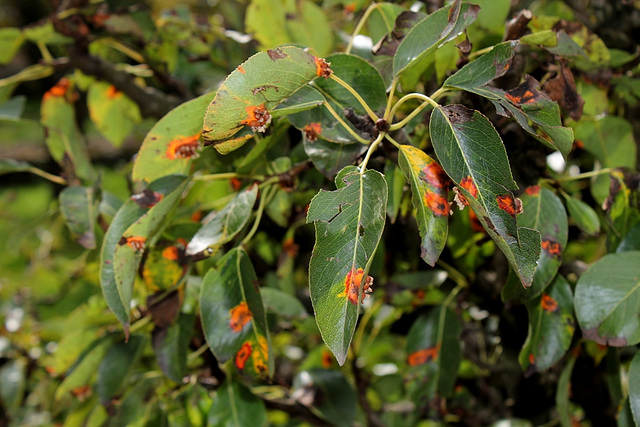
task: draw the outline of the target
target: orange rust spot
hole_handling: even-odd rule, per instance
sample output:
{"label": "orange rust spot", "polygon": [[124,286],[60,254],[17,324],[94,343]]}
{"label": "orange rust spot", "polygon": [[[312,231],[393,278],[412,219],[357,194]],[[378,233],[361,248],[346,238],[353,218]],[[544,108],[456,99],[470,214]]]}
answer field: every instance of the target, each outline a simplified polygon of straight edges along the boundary
{"label": "orange rust spot", "polygon": [[574,143],[576,147],[580,149],[584,149],[584,144],[583,142],[579,140],[575,140]]}
{"label": "orange rust spot", "polygon": [[202,211],[198,210],[197,210],[193,212],[190,219],[194,222],[200,222],[203,216],[203,215]]}
{"label": "orange rust spot", "polygon": [[167,246],[162,252],[162,257],[166,259],[171,261],[175,261],[179,259],[179,252],[177,247],[175,246]]}
{"label": "orange rust spot", "polygon": [[231,178],[230,183],[231,187],[235,192],[239,191],[242,186],[242,182],[240,179],[236,178]]}
{"label": "orange rust spot", "polygon": [[496,196],[496,200],[500,209],[506,212],[511,216],[515,217],[517,213],[517,204],[514,198],[511,194],[500,195]]}
{"label": "orange rust spot", "polygon": [[331,367],[333,363],[333,358],[330,351],[326,350],[323,350],[321,357],[321,363],[323,368],[327,369]]}
{"label": "orange rust spot", "polygon": [[89,385],[83,385],[85,386],[78,387],[71,390],[72,395],[76,397],[78,400],[82,402],[92,394],[92,387]]}
{"label": "orange rust spot", "polygon": [[445,172],[439,164],[434,161],[430,161],[422,170],[420,176],[421,179],[435,187],[440,188],[444,188],[449,186],[450,182],[449,178]]}
{"label": "orange rust spot", "polygon": [[[352,304],[358,304],[358,299],[360,287],[364,273],[362,268],[357,269],[353,268],[347,275],[344,282],[345,286],[345,291],[342,295],[346,295]],[[373,277],[367,275],[363,288],[363,293],[360,298],[360,302],[363,302],[365,297],[372,292]]]}
{"label": "orange rust spot", "polygon": [[419,350],[410,354],[407,358],[407,363],[411,366],[416,366],[424,364],[431,361],[435,361],[439,355],[440,345],[438,345],[433,347]]}
{"label": "orange rust spot", "polygon": [[170,160],[190,158],[197,156],[197,152],[200,147],[200,145],[198,141],[200,137],[200,131],[198,133],[192,136],[181,137],[174,140],[169,143],[165,154]]}
{"label": "orange rust spot", "polygon": [[146,238],[141,236],[133,236],[129,237],[124,237],[120,240],[119,244],[126,244],[131,247],[134,251],[140,251],[144,250],[145,246]]}
{"label": "orange rust spot", "polygon": [[533,365],[534,363],[535,365],[535,357],[531,352],[528,357],[529,363]]}
{"label": "orange rust spot", "polygon": [[545,293],[543,293],[541,301],[541,305],[542,309],[548,312],[554,312],[558,309],[558,305],[556,301],[549,295]]}
{"label": "orange rust spot", "polygon": [[57,374],[55,368],[54,368],[50,366],[45,366],[45,370],[50,376],[55,377]]}
{"label": "orange rust spot", "polygon": [[354,2],[347,4],[344,7],[344,11],[345,15],[350,15],[354,13],[356,9],[356,3]]}
{"label": "orange rust spot", "polygon": [[310,142],[312,142],[316,141],[318,137],[321,133],[321,124],[316,122],[315,123],[311,123],[305,126],[303,130],[305,134],[306,139]]}
{"label": "orange rust spot", "polygon": [[110,85],[108,89],[107,90],[107,96],[109,99],[113,99],[120,96],[122,94],[121,93],[114,85]]}
{"label": "orange rust spot", "polygon": [[252,347],[249,342],[245,342],[240,349],[236,355],[234,361],[237,368],[241,370],[245,368],[246,363],[250,356],[252,352]]}
{"label": "orange rust spot", "polygon": [[541,243],[542,249],[552,256],[560,256],[562,251],[561,245],[557,242],[556,242],[544,239]]}
{"label": "orange rust spot", "polygon": [[525,191],[526,194],[532,196],[537,196],[540,192],[541,187],[539,185],[535,185],[527,188]]}
{"label": "orange rust spot", "polygon": [[330,68],[331,64],[327,62],[324,58],[320,58],[316,57],[314,59],[316,66],[316,75],[320,77],[329,78],[330,76],[333,72]]}
{"label": "orange rust spot", "polygon": [[299,245],[295,243],[293,238],[290,237],[285,239],[282,245],[282,249],[284,253],[285,253],[292,258],[295,258],[298,254],[299,249]]}
{"label": "orange rust spot", "polygon": [[435,216],[444,216],[448,215],[450,210],[449,203],[447,199],[441,195],[433,192],[425,192],[425,202],[428,207],[433,211]]}
{"label": "orange rust spot", "polygon": [[43,100],[47,99],[51,97],[64,97],[68,90],[70,86],[70,81],[67,77],[63,77],[48,91],[43,95]]}
{"label": "orange rust spot", "polygon": [[254,132],[265,132],[267,127],[271,121],[271,116],[263,104],[256,106],[249,106],[245,108],[248,118],[242,121],[241,124],[245,124],[251,127]]}
{"label": "orange rust spot", "polygon": [[229,310],[230,318],[229,324],[231,328],[234,332],[240,332],[243,328],[252,318],[252,314],[246,302],[242,301],[241,303],[234,307]]}
{"label": "orange rust spot", "polygon": [[[477,198],[478,190],[472,178],[469,176],[462,179],[459,185],[462,188],[466,190],[470,193],[473,198]],[[460,209],[462,209],[469,204],[465,196],[461,193],[454,187],[455,196],[455,200],[458,205]]]}
{"label": "orange rust spot", "polygon": [[177,239],[177,242],[184,247],[185,247],[189,244],[188,243],[184,238],[181,237]]}
{"label": "orange rust spot", "polygon": [[237,67],[237,69],[240,73],[245,74],[246,74],[246,72],[244,68],[241,65]]}

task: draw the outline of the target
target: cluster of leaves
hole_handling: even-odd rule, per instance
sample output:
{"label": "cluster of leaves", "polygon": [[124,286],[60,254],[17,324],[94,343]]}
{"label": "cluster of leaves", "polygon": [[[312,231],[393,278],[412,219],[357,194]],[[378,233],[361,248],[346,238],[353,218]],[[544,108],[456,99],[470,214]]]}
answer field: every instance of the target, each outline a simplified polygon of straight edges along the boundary
{"label": "cluster of leaves", "polygon": [[[37,26],[0,29],[0,63],[12,63],[25,42],[37,46],[43,60],[0,81],[0,125],[9,138],[43,141],[59,175],[15,159],[0,159],[0,173],[32,172],[40,177],[30,185],[2,187],[1,230],[7,238],[2,253],[3,338],[0,342],[0,414],[13,424],[116,425],[159,423],[182,425],[418,425],[486,425],[501,420],[515,426],[556,420],[565,427],[584,419],[598,424],[606,408],[621,426],[640,418],[640,310],[640,213],[636,147],[631,123],[616,114],[615,92],[637,83],[637,56],[609,48],[557,2],[539,2],[536,9],[519,11],[504,27],[511,7],[509,0],[453,1],[436,10],[410,10],[399,4],[307,0],[280,2],[253,0],[246,6],[228,1],[202,15],[180,7],[154,16],[137,7],[119,9],[107,1],[66,3]],[[120,150],[130,140],[143,140],[134,160],[111,167],[92,160],[86,144],[101,137]],[[37,104],[34,119],[26,97],[14,94],[21,82],[55,76]],[[594,387],[606,363],[606,400],[595,404],[572,386],[585,368],[591,373],[581,383]],[[528,381],[546,395],[534,406],[518,386]],[[597,83],[603,69],[620,73],[609,89]],[[343,43],[334,38],[335,29],[353,30]],[[632,94],[621,99],[633,105]]]}

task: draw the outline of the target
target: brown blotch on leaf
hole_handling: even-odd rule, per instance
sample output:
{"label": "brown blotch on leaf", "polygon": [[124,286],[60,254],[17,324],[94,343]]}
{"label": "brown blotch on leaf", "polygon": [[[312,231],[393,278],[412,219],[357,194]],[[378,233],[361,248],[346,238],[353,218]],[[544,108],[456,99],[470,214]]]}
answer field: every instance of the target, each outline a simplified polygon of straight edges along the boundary
{"label": "brown blotch on leaf", "polygon": [[321,133],[321,124],[317,122],[316,122],[306,125],[303,129],[303,131],[305,135],[305,137],[309,142],[313,142],[317,140],[318,137]]}
{"label": "brown blotch on leaf", "polygon": [[425,203],[433,212],[435,216],[447,216],[450,211],[449,203],[447,199],[441,195],[437,193],[433,192],[425,192]]}
{"label": "brown blotch on leaf", "polygon": [[449,121],[453,124],[463,124],[473,120],[474,110],[468,108],[462,105],[458,104],[455,104],[442,107],[443,112],[445,113]]}
{"label": "brown blotch on leaf", "polygon": [[599,335],[598,330],[598,326],[588,329],[582,329],[584,338],[592,340],[599,344],[604,346],[621,347],[627,346],[627,337],[604,337]]}
{"label": "brown blotch on leaf", "polygon": [[320,77],[329,78],[332,73],[333,75],[333,70],[331,70],[330,65],[332,65],[323,58],[314,57],[314,61],[316,65],[316,75]]}
{"label": "brown blotch on leaf", "polygon": [[171,325],[177,317],[180,311],[181,302],[182,302],[181,294],[177,289],[167,294],[163,289],[154,294],[147,297],[147,306],[154,324],[158,328],[165,328]]}
{"label": "brown blotch on leaf", "polygon": [[106,93],[108,98],[110,99],[114,99],[118,97],[122,94],[114,85],[110,85],[108,88]]}
{"label": "brown blotch on leaf", "polygon": [[410,29],[424,17],[424,14],[408,11],[403,11],[396,19],[393,31],[388,35],[379,40],[372,49],[373,55],[377,55],[394,56],[399,45]]}
{"label": "brown blotch on leaf", "polygon": [[169,143],[165,154],[170,160],[179,159],[198,157],[198,151],[200,148],[199,139],[201,134],[199,131],[197,134],[190,136],[176,138]]}
{"label": "brown blotch on leaf", "polygon": [[246,74],[246,72],[244,68],[241,65],[237,67],[237,70],[242,74]]}
{"label": "brown blotch on leaf", "polygon": [[525,80],[522,84],[515,88],[506,92],[506,98],[515,105],[528,104],[534,104],[540,101],[549,101],[551,100],[545,93],[538,90],[540,83],[534,78],[526,74]]}
{"label": "brown blotch on leaf", "polygon": [[528,24],[534,16],[531,11],[526,9],[522,9],[512,20],[508,21],[506,27],[507,27],[504,38],[504,41],[514,40],[518,39],[529,31]]}
{"label": "brown blotch on leaf", "polygon": [[163,199],[164,195],[160,193],[153,191],[149,189],[145,189],[140,193],[135,194],[130,197],[138,205],[143,208],[150,208],[154,206]]}
{"label": "brown blotch on leaf", "polygon": [[541,308],[545,311],[549,312],[553,312],[557,311],[558,307],[558,305],[555,299],[554,299],[549,295],[545,293],[543,293],[541,300]]}
{"label": "brown blotch on leaf", "polygon": [[537,196],[540,192],[541,187],[539,185],[536,185],[526,188],[525,193],[530,196]]}
{"label": "brown blotch on leaf", "polygon": [[569,115],[572,119],[578,121],[582,116],[584,103],[583,99],[577,91],[573,74],[569,67],[561,63],[560,68],[556,76],[548,81],[543,88],[552,100],[557,102]]}
{"label": "brown blotch on leaf", "polygon": [[362,268],[357,269],[353,268],[347,275],[345,278],[345,293],[344,293],[352,304],[358,304],[358,301],[363,302],[365,297],[372,293],[373,277],[369,276],[366,277],[363,287],[363,292],[359,299],[360,287],[364,273]]}
{"label": "brown blotch on leaf", "polygon": [[267,53],[272,60],[275,61],[281,59],[287,58],[287,56],[282,49],[278,48],[273,48],[275,49],[271,49],[267,50]]}
{"label": "brown blotch on leaf", "polygon": [[496,196],[496,201],[500,209],[506,212],[513,217],[522,212],[522,203],[519,198],[515,198],[510,194],[505,194]]}
{"label": "brown blotch on leaf", "polygon": [[546,239],[542,239],[541,246],[543,250],[553,257],[560,257],[562,250],[561,245],[557,242],[550,240]]}
{"label": "brown blotch on leaf", "polygon": [[256,106],[249,106],[245,108],[245,109],[249,117],[240,123],[250,126],[254,132],[265,132],[267,127],[271,121],[272,116],[270,114],[263,104]]}
{"label": "brown blotch on leaf", "polygon": [[146,238],[141,236],[124,237],[124,235],[118,243],[121,245],[125,244],[131,247],[135,251],[143,251],[145,247]]}

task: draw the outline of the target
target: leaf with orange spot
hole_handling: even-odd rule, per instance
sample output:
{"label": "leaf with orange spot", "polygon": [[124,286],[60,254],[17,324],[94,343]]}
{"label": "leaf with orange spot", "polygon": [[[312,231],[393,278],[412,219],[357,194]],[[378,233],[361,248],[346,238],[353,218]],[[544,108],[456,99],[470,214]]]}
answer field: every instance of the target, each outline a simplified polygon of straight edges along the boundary
{"label": "leaf with orange spot", "polygon": [[165,241],[161,241],[154,246],[146,255],[142,268],[142,277],[148,289],[155,291],[167,289],[178,284],[186,272],[187,264],[184,252],[184,247],[179,247],[170,243]]}
{"label": "leaf with orange spot", "polygon": [[134,126],[142,120],[138,105],[112,85],[95,79],[89,86],[87,93],[87,105],[91,119],[95,124],[98,130],[116,147],[120,147],[123,143],[126,137],[130,135],[134,128]]}
{"label": "leaf with orange spot", "polygon": [[132,175],[133,181],[141,181],[150,182],[167,175],[174,174],[189,174],[194,158],[193,154],[200,148],[199,136],[202,131],[202,117],[208,105],[215,95],[215,92],[211,92],[180,105],[169,112],[154,125],[145,138],[134,162]]}
{"label": "leaf with orange spot", "polygon": [[221,363],[232,358],[236,366],[249,376],[256,378],[261,378],[273,375],[274,364],[272,350],[270,344],[265,312],[254,269],[248,256],[243,249],[234,248],[219,260],[216,269],[211,269],[203,278],[200,300],[200,309],[205,337],[211,349]]}
{"label": "leaf with orange spot", "polygon": [[449,188],[451,181],[439,164],[420,149],[407,145],[402,145],[399,152],[399,165],[406,178],[411,185],[412,199],[421,240],[421,256],[429,265],[434,266],[446,243],[448,231],[449,201]]}
{"label": "leaf with orange spot", "polygon": [[414,401],[421,396],[428,399],[435,397],[436,393],[444,397],[451,395],[456,380],[459,364],[462,356],[459,338],[462,330],[460,322],[453,310],[439,306],[434,308],[426,315],[419,316],[411,327],[407,336],[406,350],[408,366],[414,367],[415,377],[408,385],[408,390]]}
{"label": "leaf with orange spot", "polygon": [[575,329],[575,321],[573,313],[573,296],[570,284],[559,274],[544,293],[526,303],[527,310],[529,314],[529,334],[519,356],[519,361],[522,369],[530,373],[545,370],[552,366],[564,356],[565,352],[569,349]]}

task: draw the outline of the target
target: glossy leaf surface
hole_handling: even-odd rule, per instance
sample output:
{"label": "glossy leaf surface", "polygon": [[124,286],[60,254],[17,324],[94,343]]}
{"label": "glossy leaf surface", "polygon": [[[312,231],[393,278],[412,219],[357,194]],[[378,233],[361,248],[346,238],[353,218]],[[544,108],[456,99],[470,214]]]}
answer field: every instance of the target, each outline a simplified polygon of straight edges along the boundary
{"label": "glossy leaf surface", "polygon": [[206,425],[225,427],[251,426],[262,427],[267,425],[267,412],[263,402],[241,383],[237,381],[233,381],[228,379],[218,388],[209,411]]}
{"label": "glossy leaf surface", "polygon": [[259,290],[256,275],[248,255],[242,249],[234,248],[219,261],[217,268],[209,271],[203,280],[200,298],[200,309],[206,341],[220,362],[232,359],[239,370],[253,377],[267,377],[273,374],[274,364],[267,326],[265,312]]}
{"label": "glossy leaf surface", "polygon": [[315,224],[316,240],[309,267],[309,280],[311,297],[320,331],[324,340],[332,351],[341,365],[344,363],[355,328],[360,303],[364,297],[363,289],[372,259],[381,237],[385,222],[387,201],[387,185],[382,175],[374,170],[367,170],[362,174],[358,173],[357,168],[351,166],[342,170],[336,177],[335,181],[337,189],[333,191],[320,190],[311,202],[306,220]]}
{"label": "glossy leaf surface", "polygon": [[88,187],[67,187],[59,194],[60,210],[72,234],[78,243],[87,249],[93,249],[96,247],[95,226],[98,214],[98,207],[94,188]]}
{"label": "glossy leaf surface", "polygon": [[396,76],[434,51],[445,42],[454,38],[473,22],[477,16],[479,10],[478,6],[456,0],[451,6],[439,9],[415,25],[407,34],[399,45],[393,60],[393,69]]}
{"label": "glossy leaf surface", "polygon": [[472,208],[485,229],[504,253],[525,287],[530,287],[540,253],[540,234],[534,230],[517,226],[516,215],[518,211],[517,202],[512,191],[518,188],[513,180],[505,149],[497,132],[487,118],[478,112],[459,105],[435,108],[431,116],[430,129],[433,145],[441,165],[457,186],[464,199]]}
{"label": "glossy leaf surface", "polygon": [[543,292],[541,296],[529,301],[526,305],[529,316],[529,334],[519,356],[519,361],[522,369],[531,373],[548,369],[561,359],[570,346],[575,329],[575,320],[573,314],[573,297],[570,284],[559,274],[549,287]]}
{"label": "glossy leaf surface", "polygon": [[598,216],[594,209],[584,202],[578,199],[568,196],[565,197],[568,212],[571,217],[579,228],[587,234],[594,235],[600,231],[600,221]]}
{"label": "glossy leaf surface", "polygon": [[215,92],[211,92],[180,105],[172,110],[157,122],[146,136],[134,162],[132,176],[135,181],[142,181],[151,182],[166,175],[179,174],[187,175],[196,152],[201,148],[200,137],[202,130],[202,115],[215,95]]}
{"label": "glossy leaf surface", "polygon": [[250,58],[231,73],[219,88],[215,97],[207,109],[204,120],[203,137],[207,145],[213,145],[220,153],[225,154],[242,146],[254,133],[249,130],[267,127],[270,117],[270,111],[318,76],[317,72],[316,57],[297,47],[286,46],[258,53]]}
{"label": "glossy leaf surface", "polygon": [[399,152],[399,165],[411,185],[412,199],[421,238],[421,256],[429,265],[434,266],[446,243],[448,230],[449,204],[448,200],[450,180],[438,163],[427,155],[421,150],[412,146],[402,145]]}
{"label": "glossy leaf surface", "polygon": [[580,277],[575,292],[575,301],[576,315],[585,338],[593,340],[602,345],[618,347],[638,344],[640,340],[640,251],[630,251],[625,253],[607,255],[596,262]]}
{"label": "glossy leaf surface", "polygon": [[258,189],[257,185],[253,185],[237,194],[227,205],[218,212],[198,230],[189,243],[186,250],[187,255],[194,255],[210,249],[211,254],[215,254],[221,245],[230,241],[239,233],[246,224],[250,216],[258,194]]}

